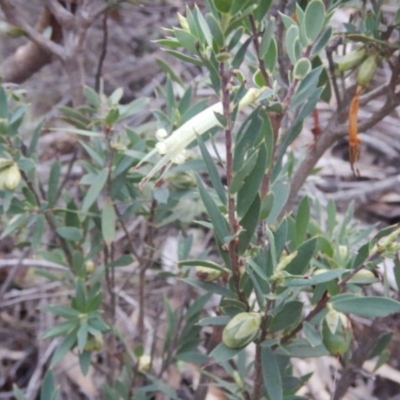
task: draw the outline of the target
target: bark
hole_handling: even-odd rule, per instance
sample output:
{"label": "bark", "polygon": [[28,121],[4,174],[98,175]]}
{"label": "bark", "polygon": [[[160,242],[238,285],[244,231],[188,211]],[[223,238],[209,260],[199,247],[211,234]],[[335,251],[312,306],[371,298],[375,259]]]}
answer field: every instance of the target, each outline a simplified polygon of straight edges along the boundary
{"label": "bark", "polygon": [[[15,52],[3,61],[0,66],[0,74],[4,82],[21,83],[29,78],[44,66],[52,61],[53,57],[52,53],[47,50],[33,41],[30,41],[17,48]],[[57,43],[61,42],[62,38],[62,33],[61,28],[51,13],[44,7],[39,17],[36,26],[36,30],[39,32],[43,32],[46,28],[50,26],[52,30],[51,40]]]}

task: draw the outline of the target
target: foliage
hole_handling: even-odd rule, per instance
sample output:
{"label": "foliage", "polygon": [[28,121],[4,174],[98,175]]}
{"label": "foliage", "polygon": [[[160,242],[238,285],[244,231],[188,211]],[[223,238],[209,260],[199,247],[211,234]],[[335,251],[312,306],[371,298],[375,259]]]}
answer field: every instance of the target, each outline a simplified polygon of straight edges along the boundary
{"label": "foliage", "polygon": [[[78,354],[82,372],[87,373],[94,354],[118,342],[125,344],[115,320],[117,268],[134,264],[140,278],[138,345],[135,349],[125,346],[117,369],[121,372],[104,386],[104,398],[146,399],[159,390],[172,399],[180,397],[161,377],[170,365],[190,362],[203,366],[215,361],[231,378],[226,380],[204,370],[204,375],[223,388],[229,399],[300,399],[295,394],[310,376],[293,376],[291,358],[324,356],[330,353],[342,357],[342,363],[351,363],[356,341],[352,333],[352,315],[378,319],[400,311],[400,303],[387,293],[377,295],[370,286],[381,278],[377,267],[384,259],[397,257],[399,228],[390,226],[371,238],[371,229],[361,227],[354,219],[352,207],[341,217],[332,201],[325,206],[309,196],[303,196],[292,212],[292,200],[299,192],[293,188],[302,164],[290,147],[319,101],[329,101],[335,92],[340,117],[349,102],[344,93],[339,93],[337,82],[347,70],[368,93],[378,63],[398,55],[398,42],[391,41],[390,32],[399,31],[399,11],[389,23],[375,3],[337,33],[330,21],[337,9],[346,7],[346,1],[289,2],[290,7],[263,0],[207,0],[207,9],[188,8],[178,27],[167,29],[167,37],[157,41],[170,54],[205,71],[206,83],[215,93],[214,105],[207,108],[205,100],[195,103],[194,88],[181,82],[165,64],[168,80],[164,91],[166,107],[155,111],[158,142],[148,135],[149,126],[123,126],[149,103],[140,98],[122,106],[123,91],[118,89],[108,96],[86,87],[86,106],[61,108],[69,133],[78,136],[81,150],[76,161],[82,172],[78,185],[73,183],[70,174],[72,163],[66,173],[58,160],[54,161],[47,177],[38,176],[38,140],[43,128],[39,124],[28,142],[23,137],[22,124],[26,108],[23,95],[4,86],[0,90],[0,160],[0,174],[16,165],[21,174],[21,183],[0,187],[2,222],[5,226],[1,238],[12,235],[39,257],[61,267],[55,271],[40,271],[48,279],[74,289],[71,298],[42,310],[57,315],[57,324],[45,332],[43,339],[61,337],[43,384],[42,398],[58,398],[52,369],[70,350]],[[175,309],[166,298],[163,305],[166,321],[161,366],[157,366],[145,345],[145,273],[156,264],[155,238],[156,228],[173,223],[182,230],[179,252],[179,272],[167,274],[196,289],[196,297],[182,308]],[[205,254],[191,258],[191,237],[184,232],[193,221],[207,215],[202,225],[214,232],[218,261]],[[340,42],[364,49],[356,61],[340,58],[336,67],[331,55]],[[135,244],[126,222],[141,215],[148,223],[144,244]],[[223,131],[226,154],[214,157],[207,144]],[[203,353],[204,326],[218,339],[208,354]],[[215,316],[203,311],[212,296],[220,298]],[[127,254],[118,253],[116,244],[120,233],[128,240]],[[377,357],[386,350],[387,342],[377,350],[365,355],[365,359]],[[189,199],[196,207],[182,213]],[[189,150],[198,143],[200,155]],[[245,355],[255,347],[254,358]],[[373,69],[364,62],[373,59]]]}

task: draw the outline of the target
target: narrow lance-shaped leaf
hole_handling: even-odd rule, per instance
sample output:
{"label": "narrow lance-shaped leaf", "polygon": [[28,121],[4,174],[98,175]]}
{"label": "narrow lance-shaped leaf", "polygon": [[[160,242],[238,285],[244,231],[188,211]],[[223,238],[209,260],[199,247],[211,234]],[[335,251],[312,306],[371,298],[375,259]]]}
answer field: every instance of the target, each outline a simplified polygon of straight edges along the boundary
{"label": "narrow lance-shaped leaf", "polygon": [[116,215],[115,211],[114,206],[111,201],[106,203],[102,210],[101,215],[101,219],[102,235],[105,242],[109,245],[114,240],[116,229]]}
{"label": "narrow lance-shaped leaf", "polygon": [[108,174],[108,169],[102,169],[95,178],[86,195],[83,202],[82,209],[83,213],[87,212],[92,205],[96,200],[100,194],[104,187],[107,180]]}
{"label": "narrow lance-shaped leaf", "polygon": [[269,347],[263,347],[261,353],[263,378],[264,386],[268,395],[271,400],[283,400],[283,393],[282,378],[276,356],[273,352]]}
{"label": "narrow lance-shaped leaf", "polygon": [[221,213],[218,207],[204,186],[200,178],[196,174],[196,179],[200,195],[206,208],[212,223],[214,230],[216,236],[220,243],[224,243],[225,238],[229,235],[229,231],[227,222]]}

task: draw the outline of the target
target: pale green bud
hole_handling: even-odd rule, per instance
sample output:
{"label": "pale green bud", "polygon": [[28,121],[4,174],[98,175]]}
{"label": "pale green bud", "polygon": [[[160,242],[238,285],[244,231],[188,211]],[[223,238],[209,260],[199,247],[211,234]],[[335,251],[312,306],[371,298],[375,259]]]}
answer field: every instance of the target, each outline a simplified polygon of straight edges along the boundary
{"label": "pale green bud", "polygon": [[378,66],[378,58],[377,54],[373,54],[375,55],[370,55],[361,65],[359,68],[357,76],[357,83],[364,86],[368,84],[372,79],[375,74],[376,71]]}
{"label": "pale green bud", "polygon": [[145,354],[140,357],[139,356],[138,365],[138,370],[141,372],[147,372],[150,370],[151,364],[151,357],[148,355]]}
{"label": "pale green bud", "polygon": [[358,65],[364,60],[367,55],[365,47],[360,49],[352,51],[341,57],[336,60],[336,62],[338,66],[339,71],[344,71],[349,70],[356,67]]}
{"label": "pale green bud", "polygon": [[348,283],[357,284],[367,284],[375,282],[378,280],[374,273],[370,270],[366,269],[360,269],[362,270],[356,272],[349,280]]}
{"label": "pale green bud", "polygon": [[333,355],[337,356],[342,354],[346,352],[349,348],[351,343],[352,337],[352,329],[350,321],[346,315],[333,309],[331,309],[325,317],[323,322],[322,329],[323,342],[328,351]]}
{"label": "pale green bud", "polygon": [[93,273],[96,267],[95,263],[91,260],[89,260],[85,262],[85,269],[86,273],[91,274],[89,273]]}
{"label": "pale green bud", "polygon": [[96,334],[98,335],[91,335],[89,336],[85,346],[84,349],[86,351],[99,351],[103,349],[104,345],[104,340],[102,335],[100,334]]}
{"label": "pale green bud", "polygon": [[13,165],[3,168],[0,167],[0,190],[4,189],[15,190],[21,180],[21,174],[19,170],[17,165],[14,163],[11,164]]}
{"label": "pale green bud", "polygon": [[387,236],[381,239],[376,243],[372,249],[370,254],[379,253],[383,253],[387,251],[393,251],[393,247],[397,247],[397,243],[395,244],[396,241],[400,235],[400,228],[397,229]]}
{"label": "pale green bud", "polygon": [[239,348],[245,346],[255,339],[258,335],[260,326],[262,319],[261,314],[254,312],[244,312],[238,314],[232,318],[230,322],[226,325],[223,331],[222,338],[223,343],[228,347],[233,348]]}
{"label": "pale green bud", "polygon": [[347,258],[349,254],[349,250],[347,246],[343,245],[339,245],[338,248],[338,257],[341,262],[344,262]]}
{"label": "pale green bud", "polygon": [[278,272],[284,270],[293,260],[297,255],[297,251],[294,251],[293,253],[286,255],[286,254],[282,256],[277,266],[276,271]]}
{"label": "pale green bud", "polygon": [[196,277],[200,280],[207,282],[209,282],[213,281],[217,279],[222,275],[222,271],[215,269],[203,266],[197,266],[195,269],[196,273]]}
{"label": "pale green bud", "polygon": [[188,21],[187,23],[187,18],[183,16],[183,15],[178,12],[177,14],[180,25],[182,29],[188,32],[190,31]]}
{"label": "pale green bud", "polygon": [[0,158],[0,171],[5,170],[3,169],[9,168],[12,164],[13,166],[13,160],[6,158]]}

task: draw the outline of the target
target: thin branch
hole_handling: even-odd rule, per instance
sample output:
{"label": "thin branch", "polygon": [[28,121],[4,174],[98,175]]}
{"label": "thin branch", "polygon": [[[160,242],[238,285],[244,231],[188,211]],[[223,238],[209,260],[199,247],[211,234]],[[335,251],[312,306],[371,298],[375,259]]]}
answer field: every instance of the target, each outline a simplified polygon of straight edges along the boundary
{"label": "thin branch", "polygon": [[67,29],[72,29],[72,28],[74,24],[74,15],[70,12],[64,7],[61,4],[58,0],[44,0],[44,4],[45,3],[47,7],[54,16],[60,25]]}
{"label": "thin branch", "polygon": [[0,7],[6,17],[7,21],[22,28],[26,33],[29,38],[38,45],[45,49],[47,51],[56,56],[62,60],[64,60],[65,56],[64,52],[63,47],[50,40],[45,37],[32,27],[25,21],[21,19],[19,10],[18,5],[9,0],[0,0]]}
{"label": "thin branch", "polygon": [[[301,188],[318,161],[329,148],[340,138],[347,134],[347,123],[339,124],[339,114],[335,113],[328,124],[323,131],[324,132],[316,142],[312,149],[309,150],[299,167],[296,171],[291,181],[291,188],[287,203],[281,215],[290,211]],[[359,132],[364,132],[374,126],[400,105],[400,93],[397,93],[394,97],[393,101],[388,100],[383,106],[368,119],[359,123]]]}
{"label": "thin branch", "polygon": [[102,20],[103,30],[103,36],[101,53],[99,59],[97,69],[95,76],[95,90],[98,92],[100,89],[100,82],[102,75],[104,61],[107,53],[108,37],[108,17],[109,13],[105,12],[103,16],[103,22]]}

